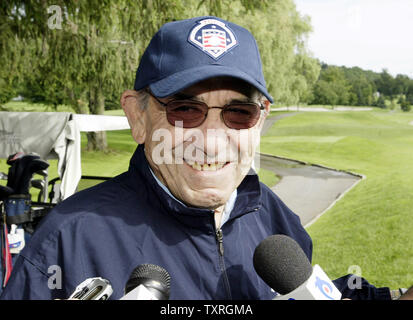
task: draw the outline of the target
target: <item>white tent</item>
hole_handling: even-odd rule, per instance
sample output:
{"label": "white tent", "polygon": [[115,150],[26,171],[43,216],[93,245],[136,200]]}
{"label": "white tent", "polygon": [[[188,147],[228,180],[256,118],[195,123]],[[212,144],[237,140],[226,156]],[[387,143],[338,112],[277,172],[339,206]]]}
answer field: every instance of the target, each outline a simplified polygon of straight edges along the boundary
{"label": "white tent", "polygon": [[32,153],[36,153],[43,159],[58,159],[58,173],[61,180],[60,191],[60,199],[62,200],[68,197],[74,193],[81,178],[82,173],[81,168],[81,153],[80,132],[122,130],[130,128],[126,117],[122,116],[88,115],[56,112],[0,112],[0,158],[7,158],[8,156],[17,152]]}

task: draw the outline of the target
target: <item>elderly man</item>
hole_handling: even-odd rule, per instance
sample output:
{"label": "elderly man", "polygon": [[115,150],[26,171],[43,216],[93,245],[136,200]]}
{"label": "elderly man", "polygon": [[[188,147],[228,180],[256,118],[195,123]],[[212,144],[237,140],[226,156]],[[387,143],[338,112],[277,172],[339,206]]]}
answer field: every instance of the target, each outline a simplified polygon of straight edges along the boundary
{"label": "elderly man", "polygon": [[[285,234],[296,240],[310,260],[312,253],[312,242],[297,216],[287,208],[273,192],[259,181],[252,168],[255,149],[259,143],[259,132],[268,113],[272,98],[266,88],[257,45],[251,33],[242,27],[215,17],[200,17],[165,24],[152,39],[141,60],[136,76],[134,90],[127,90],[122,94],[121,103],[130,124],[132,136],[139,145],[131,160],[128,171],[102,184],[76,194],[59,205],[47,216],[17,261],[9,281],[2,295],[2,299],[45,299],[68,298],[78,284],[91,277],[101,277],[110,280],[114,291],[111,298],[118,299],[123,296],[125,285],[133,269],[139,265],[149,263],[164,267],[171,276],[170,299],[271,299],[276,295],[256,273],[253,266],[253,254],[256,247],[263,239],[274,234]],[[364,283],[364,296],[376,298],[389,298],[388,288],[377,289]],[[344,288],[343,281],[336,281],[338,285]]]}

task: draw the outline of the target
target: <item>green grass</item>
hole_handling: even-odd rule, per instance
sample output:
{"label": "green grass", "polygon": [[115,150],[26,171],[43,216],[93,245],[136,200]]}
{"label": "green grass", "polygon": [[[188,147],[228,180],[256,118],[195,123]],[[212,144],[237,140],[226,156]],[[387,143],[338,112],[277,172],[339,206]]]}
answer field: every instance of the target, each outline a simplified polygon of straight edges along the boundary
{"label": "green grass", "polygon": [[348,273],[348,268],[353,265],[361,266],[362,276],[377,286],[388,286],[394,288],[411,286],[413,281],[413,127],[408,123],[413,120],[413,113],[388,112],[376,109],[370,112],[301,113],[292,117],[283,119],[270,129],[262,139],[261,151],[263,152],[359,173],[365,175],[366,179],[362,181],[315,223],[307,229],[314,242],[313,263],[319,263],[332,278],[338,277]]}
{"label": "green grass", "polygon": [[73,112],[73,110],[70,106],[64,105],[58,105],[56,109],[54,109],[51,105],[47,105],[39,103],[29,103],[22,101],[11,101],[1,106],[0,104],[0,111],[21,112]]}
{"label": "green grass", "polygon": [[270,188],[277,184],[280,179],[279,178],[273,171],[268,170],[261,168],[258,170],[258,174],[260,181],[267,185]]}
{"label": "green grass", "polygon": [[82,153],[82,170],[84,175],[113,176],[125,171],[128,169],[130,157],[131,157],[137,146],[131,135],[130,130],[123,130],[119,131],[107,131],[108,152],[95,151],[91,152],[86,152],[86,144],[87,142],[86,135],[82,133],[81,137]]}

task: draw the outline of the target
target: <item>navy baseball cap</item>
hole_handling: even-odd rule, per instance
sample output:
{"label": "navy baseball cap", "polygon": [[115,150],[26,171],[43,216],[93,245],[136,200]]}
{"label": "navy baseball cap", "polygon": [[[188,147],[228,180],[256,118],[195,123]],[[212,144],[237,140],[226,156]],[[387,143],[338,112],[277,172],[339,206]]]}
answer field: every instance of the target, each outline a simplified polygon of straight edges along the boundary
{"label": "navy baseball cap", "polygon": [[240,79],[245,81],[257,89],[272,103],[273,99],[267,90],[262,70],[262,64],[257,44],[252,34],[247,30],[240,26],[213,16],[206,16],[177,21],[164,24],[154,36],[150,42],[143,55],[136,73],[134,89],[138,90],[148,87],[156,97],[167,97],[203,80],[215,77],[228,76]]}

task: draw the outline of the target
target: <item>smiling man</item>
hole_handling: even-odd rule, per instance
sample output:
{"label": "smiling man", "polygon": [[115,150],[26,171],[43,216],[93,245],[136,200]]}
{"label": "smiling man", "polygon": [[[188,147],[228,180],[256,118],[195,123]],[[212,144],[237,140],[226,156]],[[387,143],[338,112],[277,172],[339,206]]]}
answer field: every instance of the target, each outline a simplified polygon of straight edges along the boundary
{"label": "smiling man", "polygon": [[[139,92],[128,90],[122,95],[122,104],[131,126],[134,138],[138,143],[145,145],[145,155],[150,165],[151,170],[161,183],[178,199],[189,206],[213,209],[218,224],[221,219],[221,215],[226,203],[232,194],[236,195],[236,189],[249,171],[259,142],[259,133],[268,110],[269,101],[243,81],[227,77],[215,77],[195,84],[170,98],[158,99],[147,89]],[[142,107],[138,104],[143,98],[148,103]],[[163,139],[154,138],[161,135]]]}
{"label": "smiling man", "polygon": [[[259,134],[273,98],[267,91],[257,44],[249,31],[237,25],[215,17],[200,17],[165,24],[154,36],[142,57],[136,76],[134,90],[127,90],[122,94],[121,103],[130,124],[132,135],[138,145],[127,172],[97,186],[77,193],[57,206],[45,219],[17,260],[12,274],[2,295],[2,299],[42,299],[67,298],[86,278],[101,277],[110,281],[113,287],[112,299],[123,297],[125,285],[134,268],[143,264],[153,264],[165,268],[171,276],[170,299],[272,299],[276,294],[259,277],[253,268],[253,253],[258,244],[272,234],[285,234],[296,240],[311,261],[312,241],[297,217],[271,190],[261,183],[252,168],[255,150],[259,143]],[[369,291],[370,297],[389,297],[388,289]]]}

